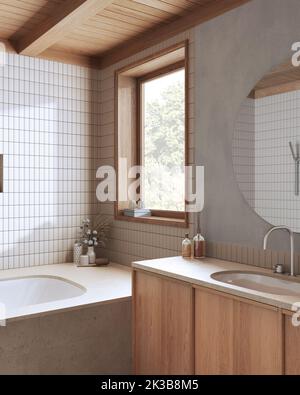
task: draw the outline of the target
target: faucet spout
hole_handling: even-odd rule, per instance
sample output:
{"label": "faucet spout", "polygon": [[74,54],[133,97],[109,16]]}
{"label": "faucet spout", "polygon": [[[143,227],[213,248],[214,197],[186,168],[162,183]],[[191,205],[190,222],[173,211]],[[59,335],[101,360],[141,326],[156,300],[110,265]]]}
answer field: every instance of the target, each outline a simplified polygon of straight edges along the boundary
{"label": "faucet spout", "polygon": [[268,231],[264,237],[263,244],[263,249],[265,250],[267,249],[267,245],[268,239],[271,233],[276,230],[285,230],[289,233],[290,239],[290,274],[291,276],[295,276],[294,269],[294,234],[292,230],[286,226],[275,226]]}

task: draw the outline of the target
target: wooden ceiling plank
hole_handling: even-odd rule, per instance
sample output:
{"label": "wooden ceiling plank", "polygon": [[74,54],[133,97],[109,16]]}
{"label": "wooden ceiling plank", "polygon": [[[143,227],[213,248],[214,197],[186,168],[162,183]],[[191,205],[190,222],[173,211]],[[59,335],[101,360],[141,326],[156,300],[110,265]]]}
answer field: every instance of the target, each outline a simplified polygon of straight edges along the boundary
{"label": "wooden ceiling plank", "polygon": [[112,23],[108,23],[108,21],[106,20],[100,20],[99,23],[92,24],[91,22],[85,24],[79,27],[78,29],[74,30],[74,32],[78,32],[82,30],[84,30],[87,32],[91,32],[91,34],[97,34],[99,38],[103,32],[112,32],[118,33],[122,35],[125,34],[124,39],[127,35],[132,37],[133,35],[140,34],[143,30],[140,28],[136,28],[132,29],[124,24],[120,23],[116,24]]}
{"label": "wooden ceiling plank", "polygon": [[[80,48],[80,45],[85,46],[85,48],[91,47],[92,48],[96,49],[102,46],[100,44],[106,42],[110,44],[116,42],[118,42],[118,39],[109,37],[109,38],[104,36],[100,38],[95,39],[95,38],[86,37],[82,36],[75,36],[73,37],[66,37],[62,45],[67,46],[65,47],[69,46],[71,51],[71,47],[74,49]],[[53,48],[54,50],[54,47],[50,48],[52,49]]]}
{"label": "wooden ceiling plank", "polygon": [[130,9],[141,13],[156,16],[162,19],[167,19],[173,16],[175,15],[171,13],[163,10],[158,9],[152,6],[145,5],[140,3],[129,0],[114,0],[114,4],[126,9]]}
{"label": "wooden ceiling plank", "polygon": [[142,4],[147,6],[155,8],[159,10],[167,12],[171,14],[180,15],[187,10],[182,9],[182,8],[175,5],[174,4],[174,3],[171,4],[163,1],[157,0],[133,0],[134,3]]}
{"label": "wooden ceiling plank", "polygon": [[106,9],[112,12],[116,14],[114,15],[122,15],[126,17],[131,17],[144,21],[152,22],[157,23],[168,23],[168,21],[156,15],[149,14],[138,11],[132,8],[128,8],[120,6],[114,3]]}
{"label": "wooden ceiling plank", "polygon": [[80,25],[86,21],[91,16],[93,16],[113,2],[113,0],[67,0],[58,10],[56,14],[48,18],[35,29],[16,42],[16,48],[18,53],[30,56],[37,56],[53,45],[77,25]]}
{"label": "wooden ceiling plank", "polygon": [[82,26],[88,26],[94,29],[99,30],[103,25],[110,26],[114,29],[115,27],[119,27],[131,32],[141,33],[145,29],[144,26],[146,25],[140,26],[119,20],[109,18],[105,16],[102,16],[98,15],[94,18],[92,18],[85,24]]}
{"label": "wooden ceiling plank", "polygon": [[[76,55],[88,57],[90,58],[92,63],[95,68],[99,68],[99,66],[94,62],[95,55],[99,54],[99,44],[96,48],[96,46],[91,46],[85,42],[76,43],[67,41],[66,45],[57,44],[49,49],[50,50],[54,50],[58,53],[60,52],[74,54],[74,48],[76,48]],[[99,43],[101,45],[101,49],[104,52],[109,48],[111,47],[111,44],[101,40]],[[46,51],[42,54],[45,58],[48,51]]]}
{"label": "wooden ceiling plank", "polygon": [[70,38],[68,39],[76,38],[76,40],[81,38],[84,39],[88,40],[90,39],[95,41],[96,42],[103,37],[111,38],[113,39],[114,38],[120,41],[123,37],[124,38],[132,37],[132,34],[130,35],[123,33],[118,32],[117,30],[113,31],[113,30],[108,31],[104,29],[101,32],[101,34],[87,30],[83,27],[80,27],[75,31],[71,33],[66,35],[65,38]]}
{"label": "wooden ceiling plank", "polygon": [[121,21],[131,26],[136,26],[140,27],[144,29],[146,26],[146,29],[154,25],[152,19],[151,21],[147,19],[141,19],[135,16],[125,15],[119,12],[113,12],[108,8],[104,10],[95,17],[96,20],[98,16],[103,16],[107,18],[108,18],[115,23]]}
{"label": "wooden ceiling plank", "polygon": [[109,51],[100,58],[99,59],[99,65],[102,69],[114,64],[123,59],[133,55],[145,49],[171,37],[189,29],[199,24],[207,21],[225,13],[237,7],[249,2],[251,0],[217,0],[213,2],[196,8],[195,7],[194,11],[185,16],[177,19],[171,23],[169,23],[165,26],[150,30],[148,33],[140,35],[140,37],[130,40],[120,45]]}
{"label": "wooden ceiling plank", "polygon": [[41,2],[40,0],[38,4],[33,4],[33,3],[16,0],[1,0],[1,8],[8,9],[6,10],[12,9],[14,13],[19,11],[17,10],[25,10],[28,12],[36,13],[37,12],[44,15],[45,16],[49,16],[49,12],[51,12],[53,5],[52,6],[46,1]]}
{"label": "wooden ceiling plank", "polygon": [[48,49],[39,56],[41,58],[60,62],[68,64],[74,64],[79,65],[85,67],[91,67],[93,63],[92,64],[92,59],[88,56],[80,55],[76,55],[69,53],[65,51],[59,51],[51,49]]}

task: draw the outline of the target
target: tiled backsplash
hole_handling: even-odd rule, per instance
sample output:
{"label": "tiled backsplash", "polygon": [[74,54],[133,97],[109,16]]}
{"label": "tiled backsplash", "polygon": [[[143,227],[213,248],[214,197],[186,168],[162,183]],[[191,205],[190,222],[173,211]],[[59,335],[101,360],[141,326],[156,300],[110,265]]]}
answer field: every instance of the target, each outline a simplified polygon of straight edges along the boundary
{"label": "tiled backsplash", "polygon": [[4,193],[0,193],[0,269],[22,267],[70,261],[72,248],[82,218],[92,213],[95,201],[94,158],[98,155],[100,118],[98,113],[99,97],[100,73],[86,68],[38,59],[9,54],[6,65],[0,68],[0,154],[4,154]]}
{"label": "tiled backsplash", "polygon": [[[275,265],[280,263],[284,265],[284,271],[289,274],[290,270],[290,253],[287,251],[264,250],[262,248],[232,243],[226,243],[210,241],[207,244],[207,256],[228,261],[236,262],[269,269],[272,269]],[[294,257],[295,269],[295,273],[300,273],[300,254],[296,253]]]}

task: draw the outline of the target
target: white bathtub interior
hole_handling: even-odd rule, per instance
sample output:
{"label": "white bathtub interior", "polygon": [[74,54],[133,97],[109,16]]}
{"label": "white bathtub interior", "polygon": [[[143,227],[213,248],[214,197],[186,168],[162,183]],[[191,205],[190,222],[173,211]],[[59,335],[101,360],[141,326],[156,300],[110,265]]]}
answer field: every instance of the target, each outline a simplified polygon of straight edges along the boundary
{"label": "white bathtub interior", "polygon": [[45,303],[77,297],[82,295],[86,292],[85,288],[77,284],[67,281],[63,279],[49,276],[29,276],[31,277],[14,278],[10,279],[0,280],[0,303],[4,304],[6,311],[7,312],[31,305],[35,305]]}

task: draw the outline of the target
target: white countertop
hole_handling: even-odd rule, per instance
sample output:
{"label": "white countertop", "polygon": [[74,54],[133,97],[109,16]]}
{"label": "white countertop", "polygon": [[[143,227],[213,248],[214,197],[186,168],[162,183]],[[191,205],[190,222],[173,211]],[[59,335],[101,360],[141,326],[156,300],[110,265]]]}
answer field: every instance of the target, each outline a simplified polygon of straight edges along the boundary
{"label": "white countertop", "polygon": [[[291,310],[291,306],[296,302],[300,302],[300,297],[270,294],[245,288],[218,281],[212,278],[211,275],[216,272],[237,270],[238,271],[246,271],[258,273],[263,273],[273,275],[272,271],[270,270],[248,265],[242,264],[210,258],[206,258],[202,260],[198,260],[190,258],[175,257],[133,262],[132,267],[161,275],[180,280],[196,285],[198,285],[228,293],[281,308]],[[274,275],[278,278],[287,279],[286,275]],[[300,276],[294,280],[300,282]]]}
{"label": "white countertop", "polygon": [[89,306],[107,303],[109,302],[127,300],[131,298],[131,268],[121,265],[111,263],[107,266],[82,268],[84,267],[77,268],[74,264],[64,264],[48,265],[0,271],[0,280],[20,278],[34,276],[51,276],[57,278],[62,278],[66,280],[77,284],[86,289],[86,291],[83,295],[76,297],[23,307],[12,313],[7,316],[7,320],[24,318],[77,308],[81,306]]}

